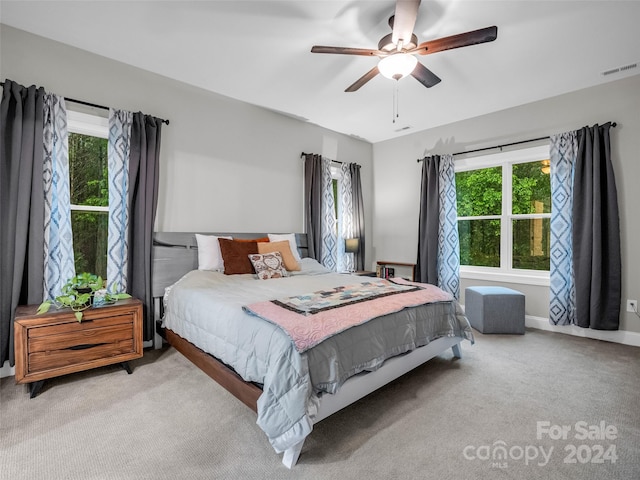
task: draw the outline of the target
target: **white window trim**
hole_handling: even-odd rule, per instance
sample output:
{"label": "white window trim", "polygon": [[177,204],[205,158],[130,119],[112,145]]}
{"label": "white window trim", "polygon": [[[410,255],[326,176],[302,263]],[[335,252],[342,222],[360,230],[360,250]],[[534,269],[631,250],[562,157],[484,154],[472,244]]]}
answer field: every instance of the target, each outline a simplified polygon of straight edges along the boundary
{"label": "white window trim", "polygon": [[72,210],[83,211],[102,211],[106,212],[110,211],[108,206],[104,206],[82,205],[74,205],[72,204],[70,209]]}
{"label": "white window trim", "polygon": [[108,138],[109,119],[93,114],[88,114],[71,110],[67,110],[67,119],[68,131],[71,133],[77,133],[102,138]]}
{"label": "white window trim", "polygon": [[[469,219],[498,219],[505,218],[509,220],[501,222],[501,248],[512,252],[512,219],[543,218],[549,218],[551,214],[537,214],[515,215],[511,214],[512,164],[531,162],[549,158],[549,145],[534,147],[459,160],[455,162],[455,172],[459,172],[499,166],[503,167],[503,175],[502,190],[503,196],[502,209],[502,216],[492,215],[472,217],[458,217],[458,220]],[[460,278],[465,279],[483,280],[521,284],[550,286],[549,271],[542,271],[519,269],[514,269],[509,266],[510,255],[505,255],[500,254],[501,267],[460,266]]]}

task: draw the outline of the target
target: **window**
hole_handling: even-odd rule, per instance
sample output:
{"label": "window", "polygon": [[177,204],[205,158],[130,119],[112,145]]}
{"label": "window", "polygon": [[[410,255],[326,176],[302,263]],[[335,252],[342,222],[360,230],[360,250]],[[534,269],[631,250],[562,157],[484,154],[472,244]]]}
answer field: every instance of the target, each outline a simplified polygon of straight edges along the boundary
{"label": "window", "polygon": [[487,279],[493,274],[502,274],[535,277],[548,276],[549,269],[551,200],[548,147],[545,146],[469,159],[456,162],[456,185],[461,265],[461,275],[473,278],[472,271]]}
{"label": "window", "polygon": [[108,192],[108,119],[72,111],[67,111],[69,136],[68,142],[71,207],[71,217],[75,263],[76,272],[92,272],[106,279],[107,271],[108,208],[109,201]]}

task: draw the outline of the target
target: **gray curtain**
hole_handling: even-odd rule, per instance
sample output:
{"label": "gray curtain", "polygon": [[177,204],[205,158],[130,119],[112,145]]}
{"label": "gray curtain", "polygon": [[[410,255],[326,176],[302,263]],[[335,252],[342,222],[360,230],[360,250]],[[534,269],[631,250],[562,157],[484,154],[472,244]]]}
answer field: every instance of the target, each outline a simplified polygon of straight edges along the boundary
{"label": "gray curtain", "polygon": [[440,155],[423,158],[421,184],[418,242],[418,249],[416,271],[416,281],[438,285],[438,279],[439,217],[440,204],[439,195],[439,169]]}
{"label": "gray curtain", "polygon": [[44,257],[44,203],[43,170],[44,153],[43,142],[43,104],[45,93],[44,89],[33,86],[26,88],[10,80],[5,80],[0,108],[0,135],[1,140],[0,157],[0,366],[7,360],[14,366],[14,339],[13,318],[17,304],[37,304],[43,301]]}
{"label": "gray curtain", "polygon": [[359,249],[355,256],[354,268],[359,271],[365,270],[365,234],[364,211],[360,169],[360,165],[354,163],[350,163],[349,168],[351,176],[353,211],[353,225],[354,237],[359,238]]}
{"label": "gray curtain", "polygon": [[313,154],[302,154],[305,158],[304,167],[304,183],[305,227],[308,238],[308,252],[310,257],[319,260],[322,246],[322,177],[323,173],[322,168],[322,159],[321,155]]}
{"label": "gray curtain", "polygon": [[159,171],[159,161],[162,120],[139,112],[133,114],[133,121],[131,129],[131,144],[129,166],[129,208],[130,220],[128,270],[128,292],[133,296],[142,300],[144,307],[144,340],[152,340],[154,335],[154,321],[152,317],[152,253],[153,233],[158,197]]}
{"label": "gray curtain", "polygon": [[575,282],[577,326],[601,330],[617,330],[619,326],[621,295],[621,265],[620,236],[617,191],[610,153],[610,134],[611,122],[601,126],[585,127],[578,131],[578,152],[575,166],[573,206],[573,255]]}

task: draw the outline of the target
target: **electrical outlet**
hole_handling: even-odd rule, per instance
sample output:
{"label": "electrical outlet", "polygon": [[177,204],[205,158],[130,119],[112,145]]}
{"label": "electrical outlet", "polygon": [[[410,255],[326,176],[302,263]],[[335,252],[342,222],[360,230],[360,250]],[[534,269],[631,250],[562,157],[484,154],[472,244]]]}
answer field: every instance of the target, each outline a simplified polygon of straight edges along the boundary
{"label": "electrical outlet", "polygon": [[638,311],[638,304],[637,300],[635,300],[627,299],[627,312],[637,313]]}

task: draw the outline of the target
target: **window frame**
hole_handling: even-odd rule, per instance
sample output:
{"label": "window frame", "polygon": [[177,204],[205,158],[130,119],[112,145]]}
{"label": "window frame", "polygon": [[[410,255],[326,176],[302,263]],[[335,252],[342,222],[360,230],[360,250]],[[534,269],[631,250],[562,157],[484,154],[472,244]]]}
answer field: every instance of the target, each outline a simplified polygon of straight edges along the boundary
{"label": "window frame", "polygon": [[457,221],[464,220],[497,219],[501,220],[500,235],[500,267],[489,267],[460,265],[460,277],[466,279],[483,280],[546,286],[550,285],[549,271],[518,269],[512,267],[513,257],[513,220],[545,218],[550,218],[552,213],[534,214],[512,214],[512,165],[549,159],[549,144],[501,152],[475,157],[456,160],[454,167],[455,173],[499,166],[502,167],[502,209],[500,215],[491,215],[467,217],[457,217]]}
{"label": "window frame", "polygon": [[[90,114],[72,110],[67,110],[67,128],[69,135],[71,133],[101,138],[109,140],[109,119],[96,114]],[[77,211],[92,212],[106,212],[107,216],[109,213],[109,206],[80,205],[71,203],[70,208],[71,212]],[[75,253],[75,244],[74,246],[74,255]]]}

